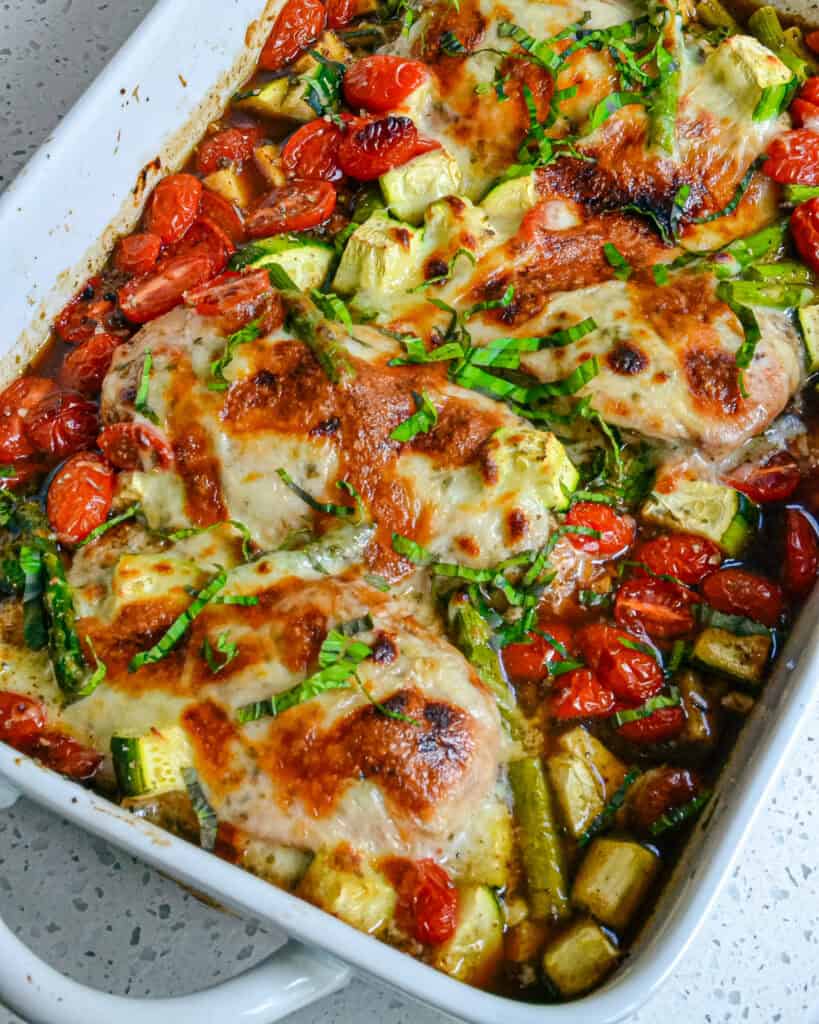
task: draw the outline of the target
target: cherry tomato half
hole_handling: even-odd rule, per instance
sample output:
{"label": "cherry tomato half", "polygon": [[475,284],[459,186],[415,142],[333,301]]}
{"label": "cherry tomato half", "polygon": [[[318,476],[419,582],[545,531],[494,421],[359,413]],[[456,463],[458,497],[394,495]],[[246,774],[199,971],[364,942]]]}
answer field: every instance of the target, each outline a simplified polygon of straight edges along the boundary
{"label": "cherry tomato half", "polygon": [[555,718],[564,719],[607,716],[613,711],[616,702],[613,692],[605,687],[590,668],[578,668],[562,676],[558,680],[563,689],[554,696],[551,705],[551,712]]}
{"label": "cherry tomato half", "polygon": [[656,575],[670,575],[686,584],[695,585],[721,565],[722,557],[719,547],[709,540],[689,534],[680,533],[663,535],[640,544],[633,553],[633,560],[646,566],[650,572]]}
{"label": "cherry tomato half", "polygon": [[633,542],[635,534],[635,523],[630,517],[618,515],[610,506],[595,502],[580,501],[573,505],[567,514],[566,521],[567,525],[591,529],[599,533],[599,537],[572,533],[568,534],[569,540],[576,549],[583,551],[596,558],[605,559],[612,558],[625,552]]}
{"label": "cherry tomato half", "polygon": [[397,107],[429,77],[429,71],[423,62],[386,54],[377,54],[360,58],[347,72],[344,79],[344,93],[347,104],[354,109],[362,108],[375,113],[385,113]]}
{"label": "cherry tomato half", "polygon": [[210,253],[197,247],[187,253],[168,258],[159,264],[155,273],[145,278],[135,278],[120,289],[119,296],[120,305],[127,318],[135,323],[145,323],[170,311],[180,302],[184,293],[210,279],[216,271]]}
{"label": "cherry tomato half", "polygon": [[184,294],[186,304],[193,306],[200,315],[229,318],[231,329],[235,330],[254,319],[257,315],[259,299],[272,293],[272,288],[269,275],[264,269],[245,274],[228,272]]}
{"label": "cherry tomato half", "polygon": [[263,70],[275,71],[282,68],[315,42],[323,30],[327,20],[327,11],[321,0],[288,0],[280,11],[259,58],[259,65]]}
{"label": "cherry tomato half", "polygon": [[114,299],[105,291],[101,278],[96,277],[91,279],[72,301],[65,307],[55,322],[55,329],[62,340],[69,343],[76,344],[88,339],[99,330],[106,330],[110,325],[110,318],[116,311]]}
{"label": "cherry tomato half", "polygon": [[33,455],[38,450],[25,430],[27,420],[40,401],[57,390],[57,385],[51,380],[34,376],[27,376],[14,381],[0,395],[0,462],[11,462]]}
{"label": "cherry tomato half", "polygon": [[28,437],[39,451],[62,458],[73,453],[93,448],[99,428],[98,410],[95,404],[79,392],[63,390],[57,390],[43,398],[32,411],[25,424]]}
{"label": "cherry tomato half", "polygon": [[601,684],[620,700],[641,703],[653,696],[662,689],[664,682],[663,672],[656,658],[652,654],[633,646],[639,644],[635,637],[610,625],[600,623],[587,626],[579,632],[577,640],[585,662],[596,674]]}
{"label": "cherry tomato half", "polygon": [[647,744],[665,742],[676,738],[685,728],[685,713],[680,706],[661,708],[654,712],[648,717],[624,724],[617,729],[620,736],[632,743],[639,744]]}
{"label": "cherry tomato half", "polygon": [[67,388],[79,391],[86,395],[94,396],[99,394],[104,379],[110,367],[116,349],[124,339],[114,335],[101,333],[93,336],[68,353],[60,370],[60,383]]}
{"label": "cherry tomato half", "polygon": [[793,124],[796,128],[807,128],[815,132],[819,126],[819,105],[802,98],[796,98],[792,103],[789,109],[789,113]]}
{"label": "cherry tomato half", "polygon": [[155,266],[159,258],[162,245],[162,241],[159,236],[150,232],[143,232],[130,235],[120,240],[117,246],[114,258],[116,268],[128,274],[139,275],[149,273]]}
{"label": "cherry tomato half", "polygon": [[24,695],[4,691],[0,693],[0,740],[18,749],[24,748],[35,739],[44,729],[46,720],[45,709],[40,702]]}
{"label": "cherry tomato half", "polygon": [[800,129],[783,134],[775,139],[767,150],[767,157],[762,166],[764,173],[780,184],[797,184],[814,185],[819,184],[819,135],[807,129]]}
{"label": "cherry tomato half", "polygon": [[168,176],[158,183],[149,202],[146,217],[146,224],[148,231],[160,237],[163,244],[170,245],[179,241],[193,225],[198,216],[203,187],[201,181],[191,174],[181,173]]}
{"label": "cherry tomato half", "polygon": [[139,469],[148,470],[155,467],[166,469],[173,465],[174,455],[172,447],[161,435],[146,426],[132,422],[122,422],[107,427],[101,432],[97,440],[98,446],[110,463],[120,469]]}
{"label": "cherry tomato half", "polygon": [[327,0],[326,6],[327,14],[327,27],[331,29],[343,28],[357,13],[355,6],[354,0]]}
{"label": "cherry tomato half", "polygon": [[332,214],[336,204],[336,191],[328,181],[318,180],[293,181],[275,189],[262,199],[260,203],[249,215],[246,221],[246,231],[250,238],[266,237],[274,234],[303,231],[321,224]]}
{"label": "cherry tomato half", "polygon": [[182,240],[170,249],[166,258],[160,262],[157,269],[161,271],[172,258],[193,255],[206,256],[210,259],[213,277],[225,268],[229,258],[236,248],[224,231],[223,227],[218,225],[209,217],[200,217]]}
{"label": "cherry tomato half", "polygon": [[254,150],[261,140],[264,134],[260,124],[227,128],[206,139],[200,144],[197,154],[197,170],[202,174],[207,175],[231,164],[243,164],[252,158]]}
{"label": "cherry tomato half", "polygon": [[322,118],[317,118],[298,129],[288,140],[281,153],[281,161],[288,178],[319,179],[336,182],[344,176],[338,164],[338,152],[344,133],[339,126]]}
{"label": "cherry tomato half", "polygon": [[799,596],[806,596],[813,586],[819,567],[819,547],[813,525],[805,514],[797,509],[788,509],[786,513],[785,558],[783,573],[783,581],[787,590]]}
{"label": "cherry tomato half", "polygon": [[47,500],[47,513],[49,522],[62,543],[77,544],[86,538],[91,531],[104,523],[110,511],[113,499],[115,475],[111,467],[103,457],[94,453],[80,453],[69,459],[60,469],[54,477],[49,488]]}
{"label": "cherry tomato half", "polygon": [[814,31],[805,35],[805,42],[815,53],[819,53],[819,31]]}
{"label": "cherry tomato half", "polygon": [[[792,215],[790,223],[791,233],[795,246],[804,262],[813,270],[819,272],[819,198],[814,198],[798,206]],[[816,181],[819,182],[819,174]],[[819,135],[814,136],[819,139]]]}
{"label": "cherry tomato half", "polygon": [[643,630],[654,638],[668,639],[685,635],[693,629],[694,623],[692,607],[697,601],[697,595],[685,587],[667,581],[650,578],[634,578],[623,583],[617,592],[614,611],[616,621],[622,626],[639,633]]}
{"label": "cherry tomato half", "polygon": [[399,890],[397,912],[399,919],[418,941],[426,945],[438,945],[448,940],[454,933],[457,925],[458,893],[446,870],[429,858],[418,862],[404,872]]}
{"label": "cherry tomato half", "polygon": [[728,568],[715,573],[708,577],[702,585],[702,594],[709,605],[718,610],[726,613],[747,616],[769,627],[775,626],[782,611],[784,598],[781,587],[774,582],[758,574],[737,568]]}
{"label": "cherry tomato half", "polygon": [[202,197],[198,224],[205,223],[224,237],[226,248],[230,251],[243,242],[245,235],[243,219],[232,203],[219,194],[209,189],[204,189]]}
{"label": "cherry tomato half", "polygon": [[[531,642],[512,643],[502,649],[502,658],[505,670],[512,681],[517,683],[541,681],[546,674],[548,665],[564,659],[564,655],[543,636],[538,633],[531,633]],[[543,625],[543,631],[547,633],[566,649],[570,649],[572,645],[572,633],[570,628],[561,623],[549,623]]]}
{"label": "cherry tomato half", "polygon": [[814,76],[807,79],[803,84],[798,93],[798,98],[819,106],[819,76]]}
{"label": "cherry tomato half", "polygon": [[699,777],[689,769],[663,766],[649,770],[638,783],[629,790],[626,801],[626,805],[630,822],[636,827],[645,832],[649,831],[651,825],[673,808],[687,804],[696,797],[700,789]]}
{"label": "cherry tomato half", "polygon": [[728,481],[731,486],[745,494],[754,502],[763,503],[785,500],[793,494],[800,482],[800,470],[794,458],[786,450],[775,454],[764,463],[760,465],[748,463],[738,467]]}
{"label": "cherry tomato half", "polygon": [[27,752],[36,757],[48,767],[55,771],[80,781],[88,780],[95,775],[103,761],[103,756],[95,751],[85,747],[76,740],[66,734],[55,731],[48,731],[43,733],[28,747]]}
{"label": "cherry tomato half", "polygon": [[338,149],[338,163],[343,172],[361,181],[374,180],[395,167],[402,165],[419,153],[435,147],[438,143],[429,143],[419,139],[416,126],[409,117],[389,115],[381,119],[366,121],[348,130]]}

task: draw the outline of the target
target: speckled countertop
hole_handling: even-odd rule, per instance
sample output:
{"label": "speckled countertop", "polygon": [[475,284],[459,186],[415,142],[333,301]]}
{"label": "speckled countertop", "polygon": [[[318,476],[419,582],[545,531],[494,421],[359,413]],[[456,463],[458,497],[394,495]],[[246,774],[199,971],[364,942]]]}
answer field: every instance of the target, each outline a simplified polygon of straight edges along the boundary
{"label": "speckled countertop", "polygon": [[[266,955],[273,945],[260,926],[206,908],[178,887],[137,862],[24,801],[0,814],[0,915],[45,959],[76,979],[119,993],[166,995],[191,991],[242,971]],[[663,988],[629,1024],[687,1021],[691,1024],[815,1024],[819,1019],[819,766],[817,762],[818,721],[812,721],[793,755],[779,793],[763,811],[737,869],[727,885],[695,948]],[[0,191],[155,2],[141,0],[0,0]],[[433,1024],[446,1019],[362,981],[342,993],[291,1017],[290,1024]],[[19,1019],[0,1006],[0,1024],[19,1024]]]}

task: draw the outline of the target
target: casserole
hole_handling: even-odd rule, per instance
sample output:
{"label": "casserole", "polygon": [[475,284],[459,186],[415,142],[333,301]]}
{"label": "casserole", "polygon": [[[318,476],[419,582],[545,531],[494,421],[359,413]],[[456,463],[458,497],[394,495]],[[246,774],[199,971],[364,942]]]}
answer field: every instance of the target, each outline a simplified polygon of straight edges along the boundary
{"label": "casserole", "polygon": [[[488,1015],[490,1006],[494,1001],[486,997],[486,1011],[487,1016],[483,1017],[484,1011],[479,1011],[477,1007],[470,1000],[478,994],[469,992],[469,997],[462,995],[459,997],[454,994],[447,996],[446,992],[442,990],[441,995],[441,1004],[445,1006],[463,1008],[471,1015],[476,1015],[474,1019],[491,1019]],[[583,1019],[588,1019],[588,1014],[595,1013],[594,1004],[596,997],[593,998],[580,1005],[585,1007],[587,1016]],[[539,1012],[539,1019],[543,1019],[548,1013],[559,1013],[566,1016],[572,1008],[563,1008],[559,1011],[551,1011],[543,1010]],[[508,1013],[513,1015],[526,1012],[524,1007],[518,1007],[513,1009],[510,1005]],[[373,953],[373,962],[380,960],[382,956],[386,956],[386,952],[380,949],[379,953]],[[769,687],[768,695],[773,696],[777,691],[777,685],[773,683],[770,689]],[[409,965],[404,964],[404,972],[408,979],[412,972]],[[626,970],[621,977],[625,980],[631,974],[631,970]],[[604,1000],[600,1006],[601,1012],[606,1013],[605,1004]],[[616,983],[609,988],[613,992],[618,988]],[[621,989],[619,998],[622,1000],[625,989]],[[718,807],[716,812],[716,816],[720,816],[721,812]],[[386,963],[381,969],[386,971],[388,968]],[[497,1005],[490,1012],[497,1013]],[[254,906],[258,909],[258,904],[254,902]],[[430,985],[436,984],[430,981]],[[525,1019],[522,1015],[519,1019]],[[707,885],[704,890],[707,892]],[[47,279],[44,274],[43,279]],[[178,865],[182,861],[177,861]],[[647,936],[646,941],[650,941]],[[604,1016],[600,1019],[606,1019]],[[20,776],[21,780],[24,776]]]}

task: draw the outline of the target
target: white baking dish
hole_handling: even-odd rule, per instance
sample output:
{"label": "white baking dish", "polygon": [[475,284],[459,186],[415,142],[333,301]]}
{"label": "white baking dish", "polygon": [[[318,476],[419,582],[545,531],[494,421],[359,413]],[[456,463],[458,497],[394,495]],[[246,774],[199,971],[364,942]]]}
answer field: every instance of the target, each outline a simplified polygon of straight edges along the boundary
{"label": "white baking dish", "polygon": [[[255,916],[292,937],[271,960],[238,979],[197,995],[170,1000],[129,1000],[96,993],[61,976],[24,948],[0,922],[0,1000],[34,1024],[147,1024],[151,1021],[197,1024],[203,1019],[261,1024],[275,1020],[345,984],[354,969],[372,975],[437,1008],[482,1024],[602,1024],[623,1019],[657,988],[692,941],[782,765],[813,700],[819,668],[818,594],[809,604],[726,769],[706,817],[701,820],[653,918],[623,966],[602,989],[577,1002],[556,1006],[533,1006],[496,997],[465,986],[352,929],[319,910],[190,845],[132,817],[109,802],[61,778],[0,744],[0,807],[23,793],[68,819],[226,905]],[[145,193],[159,174],[182,163],[191,144],[251,66],[280,1],[248,0],[162,0],[0,200],[0,325],[0,379],[11,378],[40,345],[52,318],[81,282],[101,265],[114,237],[135,225]]]}

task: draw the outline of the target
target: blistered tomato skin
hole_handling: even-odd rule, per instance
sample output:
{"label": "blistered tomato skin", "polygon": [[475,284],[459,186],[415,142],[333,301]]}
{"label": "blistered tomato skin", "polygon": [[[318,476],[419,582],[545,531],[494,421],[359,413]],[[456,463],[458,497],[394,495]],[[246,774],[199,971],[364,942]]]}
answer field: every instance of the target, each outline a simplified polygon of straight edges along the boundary
{"label": "blistered tomato skin", "polygon": [[758,574],[737,568],[729,568],[713,574],[706,579],[701,588],[702,594],[707,603],[718,610],[726,613],[749,617],[769,627],[775,627],[784,607],[784,597],[781,587],[776,583]]}
{"label": "blistered tomato skin", "polygon": [[373,181],[395,167],[399,167],[418,154],[419,137],[412,119],[402,116],[390,115],[381,119],[368,121],[348,131],[340,145],[338,153],[339,166],[344,173],[361,181]]}
{"label": "blistered tomato skin", "polygon": [[115,350],[124,340],[120,337],[104,333],[100,333],[93,336],[69,352],[60,370],[60,382],[64,387],[79,391],[88,396],[95,396],[99,394],[105,376],[110,368]]}
{"label": "blistered tomato skin", "polygon": [[105,522],[110,511],[113,499],[115,476],[114,471],[104,458],[94,453],[81,453],[70,458],[60,469],[54,477],[49,488],[47,500],[47,513],[50,524],[63,544],[79,544],[95,529]]}
{"label": "blistered tomato skin", "polygon": [[617,729],[619,735],[630,742],[638,745],[666,742],[677,738],[685,727],[685,714],[681,707],[659,708],[648,717],[624,724]]}
{"label": "blistered tomato skin", "polygon": [[78,294],[63,310],[55,322],[55,329],[60,338],[67,343],[76,344],[86,340],[99,331],[107,330],[110,326],[110,319],[116,312],[114,300],[105,290],[101,278],[92,278]]}
{"label": "blistered tomato skin", "polygon": [[153,468],[168,469],[174,462],[173,448],[161,435],[146,426],[132,422],[123,422],[105,427],[97,439],[97,445],[109,462],[116,468],[130,470],[138,469],[149,470]]}
{"label": "blistered tomato skin", "polygon": [[385,113],[397,107],[429,77],[429,71],[423,62],[385,54],[378,54],[361,58],[348,71],[344,80],[344,92],[347,103],[353,109],[362,109],[375,113]]}
{"label": "blistered tomato skin", "polygon": [[57,390],[57,385],[51,380],[34,376],[29,376],[18,379],[8,386],[0,395],[0,462],[13,462],[33,455],[39,450],[26,431],[26,422],[40,401]]}
{"label": "blistered tomato skin", "polygon": [[159,258],[163,242],[159,236],[150,232],[141,232],[126,237],[120,240],[117,246],[114,257],[114,263],[117,269],[129,274],[138,275],[149,273],[155,266]]}
{"label": "blistered tomato skin", "polygon": [[656,657],[644,650],[636,648],[636,638],[625,632],[607,624],[598,623],[586,627],[578,633],[577,642],[585,662],[596,674],[603,687],[612,692],[619,700],[641,703],[656,695],[663,688],[664,676]]}
{"label": "blistered tomato skin", "polygon": [[630,822],[644,832],[649,832],[652,824],[672,809],[687,804],[697,796],[701,788],[701,784],[697,774],[687,769],[672,767],[663,767],[650,770],[637,787],[633,787],[627,798],[627,809]]}
{"label": "blistered tomato skin", "polygon": [[48,768],[79,781],[86,781],[94,777],[103,762],[102,755],[84,746],[71,737],[61,732],[48,730],[44,732],[32,743],[27,747],[26,752],[42,761]]}
{"label": "blistered tomato skin", "polygon": [[332,182],[339,180],[344,176],[338,163],[338,150],[344,136],[341,127],[322,118],[317,118],[298,129],[289,139],[282,150],[281,159],[285,172],[290,178],[319,179]]}
{"label": "blistered tomato skin", "polygon": [[635,573],[643,573],[642,565],[654,576],[668,575],[688,585],[697,585],[710,573],[720,566],[722,557],[719,547],[709,540],[692,535],[679,533],[680,534],[667,534],[639,544],[631,556],[634,562],[641,563],[635,569]]}
{"label": "blistered tomato skin", "polygon": [[208,138],[200,144],[197,154],[197,170],[206,176],[228,165],[240,165],[251,159],[255,148],[264,136],[260,125],[227,128]]}
{"label": "blistered tomato skin", "polygon": [[193,225],[198,216],[203,187],[199,179],[188,173],[179,173],[165,178],[158,183],[150,200],[146,216],[146,224],[148,231],[160,237],[163,245],[170,245],[179,241]]}
{"label": "blistered tomato skin", "polygon": [[[564,659],[562,654],[542,633],[531,633],[530,642],[509,644],[502,649],[502,659],[505,670],[511,680],[516,683],[537,682],[544,678],[550,664]],[[544,625],[543,632],[549,635],[568,651],[572,644],[572,634],[570,628],[561,623],[549,623]]]}
{"label": "blistered tomato skin", "polygon": [[120,289],[119,296],[120,305],[126,317],[134,323],[145,323],[168,312],[181,302],[184,293],[210,279],[215,272],[213,260],[209,252],[196,247],[186,254],[179,255],[162,261],[154,273],[144,278],[136,278]]}
{"label": "blistered tomato skin", "polygon": [[656,639],[673,639],[690,633],[694,627],[693,607],[698,599],[695,593],[673,582],[651,578],[636,578],[627,581],[620,586],[615,599],[615,620],[622,626],[630,629],[639,635],[643,632]]}
{"label": "blistered tomato skin", "polygon": [[606,717],[614,711],[616,702],[613,692],[605,687],[594,672],[587,668],[578,668],[558,678],[557,683],[562,689],[552,698],[551,709],[552,715],[559,720],[588,717]]}
{"label": "blistered tomato skin", "polygon": [[[812,270],[819,272],[819,198],[815,198],[798,206],[791,216],[791,234],[798,253],[804,261]],[[819,181],[819,172],[816,179]]]}
{"label": "blistered tomato skin", "polygon": [[281,233],[303,231],[323,223],[334,211],[336,204],[336,192],[331,183],[323,180],[305,181],[289,183],[270,192],[249,215],[246,221],[246,230],[249,238],[259,238]]}
{"label": "blistered tomato skin", "polygon": [[439,945],[451,938],[457,925],[458,893],[446,870],[430,859],[418,862],[405,872],[399,889],[397,915],[417,941],[425,945]]}
{"label": "blistered tomato skin", "polygon": [[262,69],[270,71],[278,71],[302,53],[319,37],[327,21],[327,10],[321,0],[287,0],[278,17],[261,53],[259,64]]}
{"label": "blistered tomato skin", "polygon": [[742,492],[753,501],[760,504],[776,501],[784,501],[792,495],[800,483],[801,475],[798,465],[790,453],[783,451],[777,453],[760,465],[747,464],[739,467],[731,476],[728,482],[736,489]]}
{"label": "blistered tomato skin", "polygon": [[33,410],[26,422],[26,434],[39,452],[61,458],[76,452],[93,448],[99,427],[97,406],[80,393],[72,391],[56,391],[43,399]]}
{"label": "blistered tomato skin", "polygon": [[11,692],[1,691],[0,696],[0,740],[17,748],[24,748],[35,739],[44,729],[46,720],[45,711],[41,703],[27,696]]}
{"label": "blistered tomato skin", "polygon": [[785,536],[785,558],[783,572],[783,584],[790,593],[800,597],[805,597],[813,587],[819,568],[819,546],[813,525],[806,515],[799,509],[788,509],[786,513]]}
{"label": "blistered tomato skin", "polygon": [[326,6],[327,14],[327,27],[331,29],[343,28],[356,14],[355,5],[353,0],[327,0]]}
{"label": "blistered tomato skin", "polygon": [[620,515],[607,505],[595,502],[579,501],[571,507],[566,517],[566,523],[570,526],[593,531],[598,535],[578,533],[568,533],[569,540],[575,548],[588,554],[594,558],[605,559],[617,557],[627,551],[633,542],[635,534],[635,525],[632,517]]}
{"label": "blistered tomato skin", "polygon": [[807,129],[800,129],[783,134],[774,140],[767,151],[767,158],[762,167],[764,173],[780,184],[794,184],[815,185],[819,184],[819,135]]}
{"label": "blistered tomato skin", "polygon": [[243,220],[236,208],[226,199],[217,193],[205,188],[202,196],[199,219],[196,224],[203,224],[210,228],[221,236],[227,249],[231,251],[245,240],[245,233]]}

